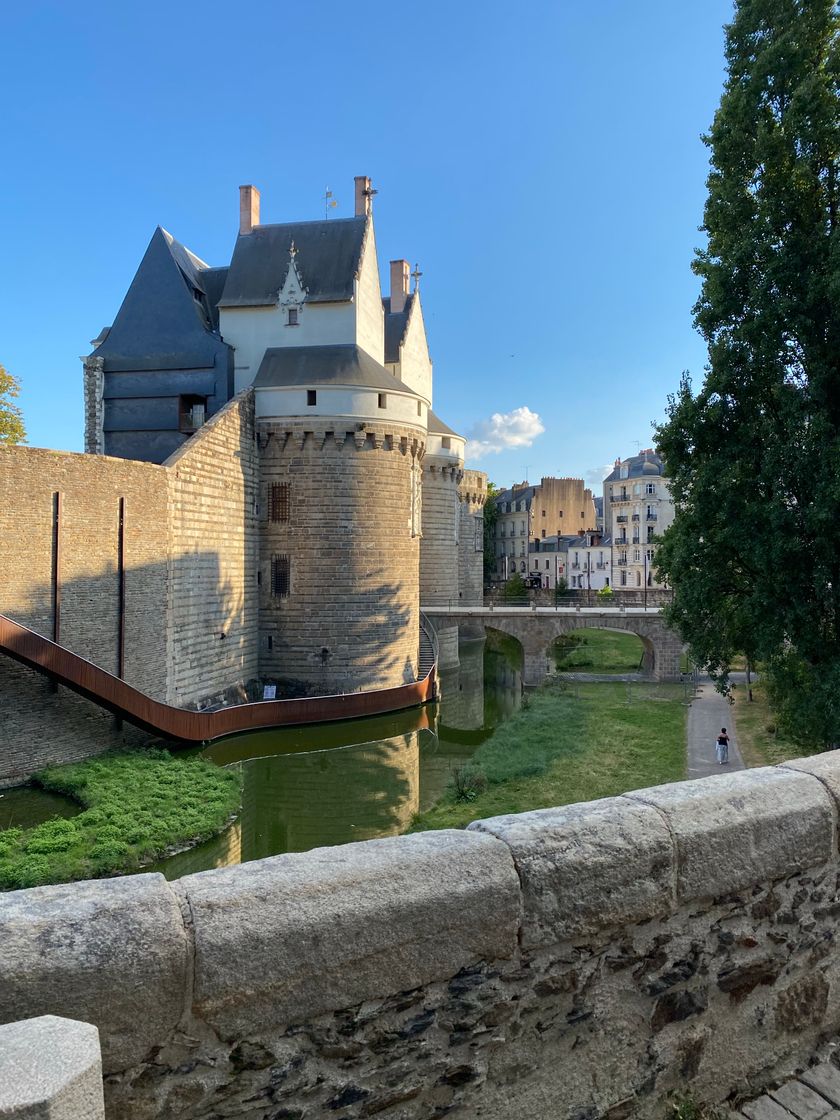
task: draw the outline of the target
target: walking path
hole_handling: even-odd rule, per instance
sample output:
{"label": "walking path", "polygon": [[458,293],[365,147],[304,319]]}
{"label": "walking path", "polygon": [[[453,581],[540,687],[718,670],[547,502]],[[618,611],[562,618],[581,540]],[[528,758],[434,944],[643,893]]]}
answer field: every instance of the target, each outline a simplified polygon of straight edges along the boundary
{"label": "walking path", "polygon": [[[698,692],[689,708],[687,734],[688,778],[692,779],[745,769],[737,744],[737,734],[735,726],[734,709],[726,697],[721,696],[707,677],[701,677]],[[720,728],[726,726],[730,740],[728,764],[721,766],[716,763],[714,744]],[[741,674],[732,674],[732,680],[738,680]]]}
{"label": "walking path", "polygon": [[840,1071],[831,1063],[825,1062],[805,1071],[798,1077],[748,1103],[742,1104],[739,1111],[729,1114],[738,1120],[745,1116],[749,1120],[839,1120],[840,1112]]}

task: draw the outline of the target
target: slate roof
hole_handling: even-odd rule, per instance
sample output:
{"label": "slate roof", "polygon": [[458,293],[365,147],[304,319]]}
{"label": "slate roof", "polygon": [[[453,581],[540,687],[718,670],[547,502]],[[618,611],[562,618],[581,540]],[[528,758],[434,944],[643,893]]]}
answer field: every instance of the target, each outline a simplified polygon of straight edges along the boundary
{"label": "slate roof", "polygon": [[254,382],[255,388],[326,385],[343,386],[363,386],[377,389],[416,395],[413,390],[389,373],[367,353],[354,344],[321,346],[268,348],[265,353]]}
{"label": "slate roof", "polygon": [[408,296],[403,311],[393,314],[390,309],[391,302],[389,297],[384,297],[382,301],[385,314],[385,363],[397,363],[399,359],[399,348],[405,336],[414,294]]}
{"label": "slate roof", "polygon": [[219,353],[228,349],[213,330],[213,316],[209,301],[208,278],[212,270],[161,227],[157,227],[111,328],[101,333],[93,356],[104,358],[106,372],[203,368],[212,368]]}
{"label": "slate roof", "polygon": [[433,434],[448,436],[454,436],[460,439],[465,439],[448,426],[430,409],[428,413],[428,431]]}
{"label": "slate roof", "polygon": [[354,294],[354,282],[358,273],[366,227],[366,217],[255,226],[251,233],[238,236],[219,305],[225,307],[271,306],[275,304],[289,267],[289,249],[293,241],[297,250],[296,265],[307,294],[307,302],[329,302],[350,300]]}
{"label": "slate roof", "polygon": [[604,480],[603,482],[622,481],[621,470],[624,466],[628,468],[626,478],[632,479],[636,478],[661,476],[665,474],[664,463],[660,455],[651,450],[636,455],[621,461]]}

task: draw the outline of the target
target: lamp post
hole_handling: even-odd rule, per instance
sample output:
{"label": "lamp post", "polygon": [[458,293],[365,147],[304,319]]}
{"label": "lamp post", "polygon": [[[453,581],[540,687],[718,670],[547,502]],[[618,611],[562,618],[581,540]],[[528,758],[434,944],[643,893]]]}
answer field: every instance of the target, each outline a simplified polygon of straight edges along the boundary
{"label": "lamp post", "polygon": [[643,600],[644,604],[644,610],[647,611],[647,549],[646,546],[643,550],[644,576],[644,596]]}

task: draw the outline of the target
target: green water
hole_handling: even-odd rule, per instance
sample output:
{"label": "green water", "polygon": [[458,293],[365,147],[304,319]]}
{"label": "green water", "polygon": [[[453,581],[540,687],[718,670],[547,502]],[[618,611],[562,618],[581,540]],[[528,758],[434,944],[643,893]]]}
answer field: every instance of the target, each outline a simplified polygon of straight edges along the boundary
{"label": "green water", "polygon": [[441,673],[442,702],[388,716],[311,727],[270,731],[228,738],[204,750],[204,756],[222,765],[242,767],[243,805],[241,817],[223,836],[168,859],[153,868],[171,878],[206,869],[258,859],[275,854],[399,834],[407,829],[414,814],[433,805],[446,788],[452,768],[464,762],[497,725],[515,710],[521,699],[521,674],[509,649],[487,650],[483,641],[462,644],[459,667]]}
{"label": "green water", "polygon": [[21,787],[0,792],[0,830],[17,827],[30,828],[56,817],[72,817],[82,811],[79,804],[68,798],[30,787]]}

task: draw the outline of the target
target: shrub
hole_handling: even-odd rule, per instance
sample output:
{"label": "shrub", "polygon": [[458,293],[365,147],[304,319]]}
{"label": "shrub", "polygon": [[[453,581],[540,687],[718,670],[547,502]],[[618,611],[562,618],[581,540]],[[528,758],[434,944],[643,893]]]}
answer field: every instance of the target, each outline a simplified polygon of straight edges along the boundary
{"label": "shrub", "polygon": [[609,601],[616,597],[612,587],[605,587],[600,589],[596,593],[596,598],[602,601]]}
{"label": "shrub", "polygon": [[468,802],[472,801],[487,788],[487,779],[482,770],[472,764],[468,763],[462,766],[455,767],[452,772],[452,784],[456,801]]}

